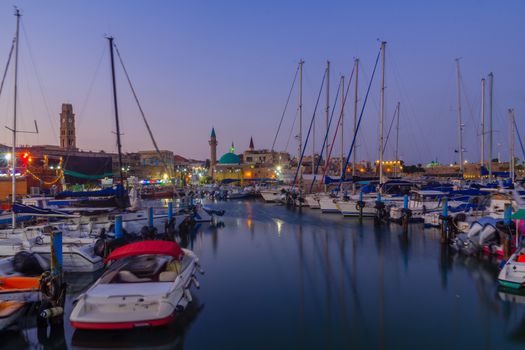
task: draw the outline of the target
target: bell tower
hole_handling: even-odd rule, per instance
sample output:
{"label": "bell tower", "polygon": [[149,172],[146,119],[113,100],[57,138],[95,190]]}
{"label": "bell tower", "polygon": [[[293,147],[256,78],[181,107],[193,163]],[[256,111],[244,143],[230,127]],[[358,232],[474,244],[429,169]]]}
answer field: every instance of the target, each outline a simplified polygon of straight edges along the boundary
{"label": "bell tower", "polygon": [[62,106],[62,110],[60,114],[60,147],[66,149],[76,150],[76,143],[75,120],[75,115],[73,111],[72,105],[64,103]]}
{"label": "bell tower", "polygon": [[210,164],[209,175],[213,178],[211,179],[215,179],[215,170],[217,162],[217,146],[218,144],[214,128],[212,128],[212,129],[209,142],[211,155],[210,156]]}

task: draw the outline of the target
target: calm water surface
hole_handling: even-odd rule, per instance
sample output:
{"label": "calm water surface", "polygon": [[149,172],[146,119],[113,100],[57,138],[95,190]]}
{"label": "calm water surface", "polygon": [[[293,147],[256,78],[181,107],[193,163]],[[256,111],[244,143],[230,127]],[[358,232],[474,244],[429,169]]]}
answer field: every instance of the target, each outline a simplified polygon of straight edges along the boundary
{"label": "calm water surface", "polygon": [[[515,297],[498,292],[496,279],[498,262],[480,258],[470,258],[454,255],[440,245],[438,230],[425,230],[419,225],[412,225],[405,236],[398,225],[375,226],[371,220],[362,221],[326,214],[306,208],[300,211],[256,201],[232,201],[212,204],[227,211],[217,225],[200,225],[185,243],[199,255],[206,274],[200,277],[201,289],[193,291],[195,301],[178,322],[165,329],[115,332],[75,332],[68,323],[47,333],[38,333],[31,318],[22,321],[22,330],[2,334],[0,348],[89,348],[212,349],[409,349],[415,348],[436,349],[519,349],[525,345],[525,297]],[[90,284],[89,277],[74,276],[68,303]],[[504,301],[511,296],[515,301]]]}

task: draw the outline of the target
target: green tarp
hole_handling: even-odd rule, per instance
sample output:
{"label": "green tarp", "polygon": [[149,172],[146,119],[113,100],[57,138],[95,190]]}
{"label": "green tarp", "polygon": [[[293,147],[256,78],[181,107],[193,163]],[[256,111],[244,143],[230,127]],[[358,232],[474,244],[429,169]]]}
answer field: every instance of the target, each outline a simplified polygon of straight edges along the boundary
{"label": "green tarp", "polygon": [[112,172],[95,175],[89,175],[69,170],[64,169],[64,175],[66,175],[78,178],[87,179],[93,179],[91,180],[102,179],[108,177],[113,177],[113,173]]}

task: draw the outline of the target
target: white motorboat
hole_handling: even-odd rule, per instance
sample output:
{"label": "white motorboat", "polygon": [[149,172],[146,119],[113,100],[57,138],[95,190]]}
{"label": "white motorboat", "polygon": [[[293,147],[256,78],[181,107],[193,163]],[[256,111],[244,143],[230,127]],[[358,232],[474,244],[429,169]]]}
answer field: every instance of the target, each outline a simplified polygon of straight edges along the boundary
{"label": "white motorboat", "polygon": [[515,289],[519,289],[525,287],[525,247],[521,247],[510,257],[501,270],[498,276],[498,280],[499,284],[505,287]]}
{"label": "white motorboat", "polygon": [[136,242],[116,249],[106,258],[106,262],[111,262],[108,270],[95,282],[91,288],[77,298],[77,302],[70,316],[72,327],[80,329],[105,330],[160,326],[170,323],[178,313],[182,312],[193,299],[189,290],[192,283],[198,288],[198,283],[195,277],[197,270],[201,272],[198,258],[192,251],[180,248],[176,242],[158,240]]}

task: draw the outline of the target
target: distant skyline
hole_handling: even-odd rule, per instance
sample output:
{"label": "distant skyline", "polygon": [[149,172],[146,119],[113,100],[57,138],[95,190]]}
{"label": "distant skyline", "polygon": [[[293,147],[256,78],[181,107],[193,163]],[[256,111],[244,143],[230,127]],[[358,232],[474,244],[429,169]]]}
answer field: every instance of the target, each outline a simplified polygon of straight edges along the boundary
{"label": "distant skyline", "polygon": [[[16,1],[0,4],[0,72],[4,70],[15,28],[14,4],[22,11],[19,74],[19,129],[32,130],[34,118],[39,123],[40,135],[19,134],[19,144],[59,144],[59,114],[62,103],[72,103],[76,114],[77,147],[87,150],[116,152],[107,34],[114,36],[159,146],[189,158],[209,159],[208,140],[213,126],[217,132],[219,158],[234,142],[237,152],[245,151],[252,136],[257,149],[271,147],[298,62],[304,58],[304,95],[303,134],[307,131],[327,59],[331,61],[331,105],[342,73],[349,77],[355,56],[361,59],[359,96],[363,96],[381,40],[387,41],[385,135],[398,100],[401,104],[400,157],[408,163],[423,163],[435,160],[444,163],[457,161],[458,138],[455,66],[454,59],[461,57],[465,160],[478,163],[480,155],[480,81],[494,72],[494,157],[509,158],[508,144],[509,128],[507,109],[514,108],[519,130],[525,136],[525,93],[524,82],[525,48],[523,42],[525,2],[519,0],[499,1],[480,0],[404,1],[247,1],[235,0],[213,1],[64,1]],[[121,68],[117,63],[120,117],[123,136],[123,151],[130,152],[153,148]],[[376,76],[358,140],[357,160],[376,160],[378,154],[379,81]],[[298,97],[294,91],[275,149],[297,154],[297,123],[291,132]],[[13,72],[11,67],[0,100],[0,119],[4,126],[12,124],[13,94]],[[324,134],[324,91],[317,114],[315,139],[318,153]],[[345,155],[351,142],[353,119],[352,105],[347,102],[345,114]],[[395,134],[391,134],[385,154],[386,159],[393,158]],[[9,130],[0,127],[0,143],[11,144]],[[517,140],[515,153],[520,159],[524,158]],[[333,156],[341,155],[339,136]],[[488,94],[486,95],[486,118],[488,131]]]}

